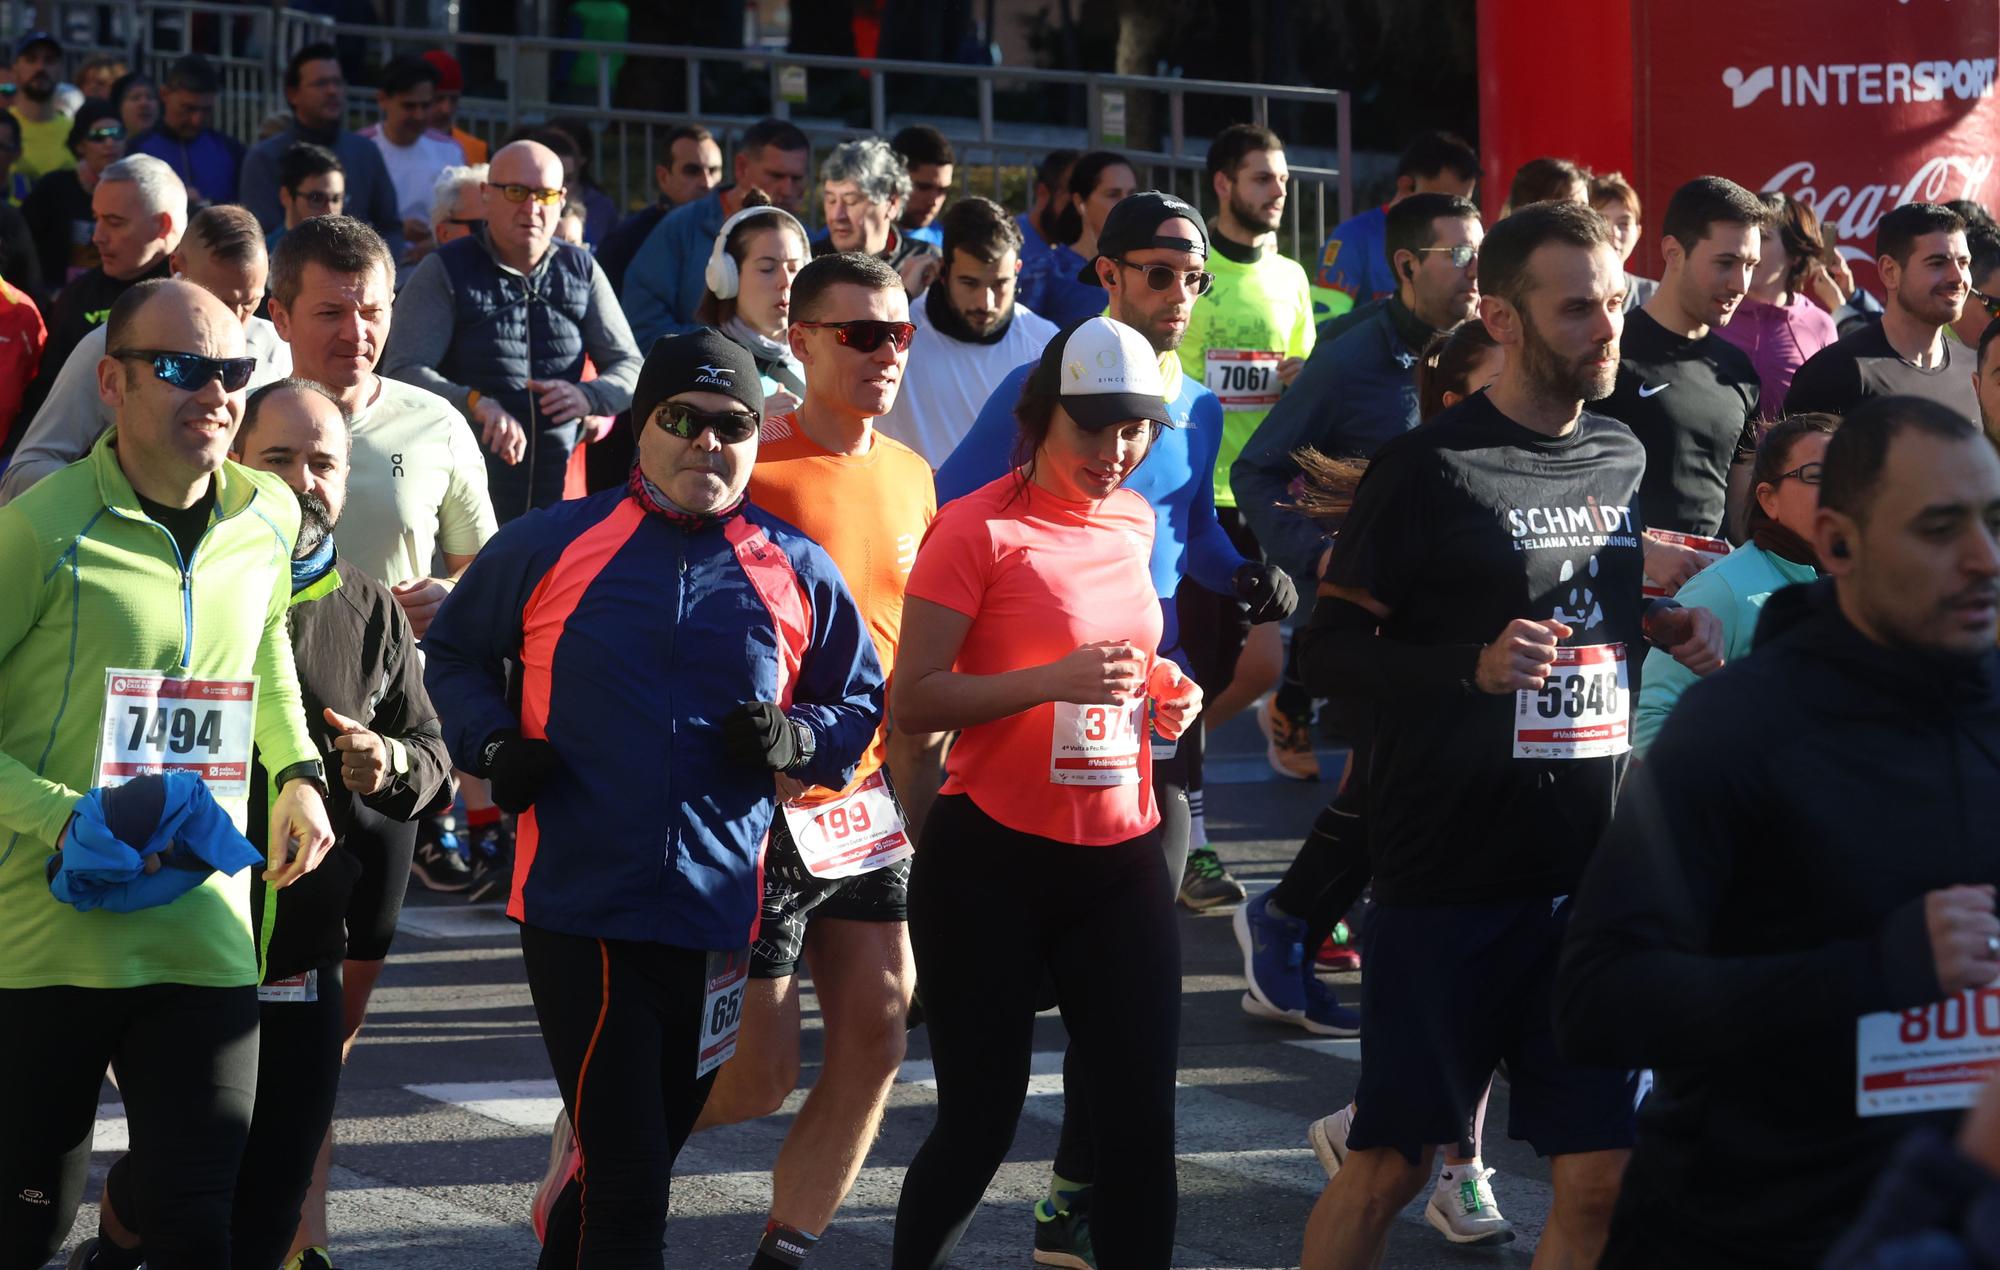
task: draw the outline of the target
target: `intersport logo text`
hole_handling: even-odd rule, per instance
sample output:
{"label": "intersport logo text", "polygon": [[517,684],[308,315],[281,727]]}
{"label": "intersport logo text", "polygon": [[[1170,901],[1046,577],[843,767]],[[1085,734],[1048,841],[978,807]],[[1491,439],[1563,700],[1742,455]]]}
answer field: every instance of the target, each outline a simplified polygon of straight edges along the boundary
{"label": "intersport logo text", "polygon": [[1819,188],[1816,164],[1810,160],[1795,162],[1780,169],[1762,185],[1762,191],[1787,193],[1812,206],[1833,237],[1842,240],[1859,240],[1870,246],[1878,223],[1888,211],[1906,202],[1941,202],[1958,198],[1980,199],[1982,188],[1996,161],[1992,155],[1943,155],[1931,157],[1907,180],[1855,185],[1834,184]]}
{"label": "intersport logo text", "polygon": [[1745,109],[1776,87],[1780,106],[1789,107],[1903,104],[1986,98],[1993,94],[1996,75],[1996,58],[1933,61],[1766,66],[1747,73],[1734,65],[1722,71],[1721,81],[1731,94],[1733,109]]}

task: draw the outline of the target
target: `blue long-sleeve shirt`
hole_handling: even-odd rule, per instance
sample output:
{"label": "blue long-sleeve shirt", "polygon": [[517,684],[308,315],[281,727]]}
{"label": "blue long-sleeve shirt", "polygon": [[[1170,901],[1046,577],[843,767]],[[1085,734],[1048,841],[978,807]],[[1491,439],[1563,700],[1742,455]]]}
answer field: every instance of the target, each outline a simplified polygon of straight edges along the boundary
{"label": "blue long-sleeve shirt", "polygon": [[240,179],[241,204],[253,213],[266,234],[284,225],[284,213],[279,197],[278,163],[287,150],[300,142],[319,144],[333,151],[344,169],[346,214],[368,222],[383,236],[394,260],[400,260],[406,243],[394,187],[379,150],[371,140],[343,128],[327,133],[305,129],[295,118],[289,127],[251,147],[242,160]]}
{"label": "blue long-sleeve shirt", "polygon": [[[1182,373],[1177,355],[1169,354],[1160,362],[1169,393],[1168,410],[1177,426],[1163,430],[1125,486],[1144,496],[1157,518],[1149,569],[1165,620],[1160,651],[1182,662],[1174,597],[1183,575],[1222,595],[1232,595],[1232,576],[1246,561],[1216,520],[1212,476],[1223,433],[1223,413],[1214,392]],[[990,396],[970,431],[935,474],[938,506],[978,489],[1012,469],[1018,427],[1012,411],[1035,364],[1030,362],[1009,373]]]}
{"label": "blue long-sleeve shirt", "polygon": [[184,141],[157,126],[140,134],[128,145],[127,152],[147,154],[169,164],[187,187],[191,203],[198,200],[211,205],[237,202],[240,172],[246,151],[239,141],[213,129],[204,129],[191,141]]}
{"label": "blue long-sleeve shirt", "polygon": [[1385,443],[1415,427],[1420,417],[1413,370],[1422,351],[1402,330],[1416,321],[1398,301],[1390,301],[1334,341],[1317,346],[1293,384],[1279,398],[1230,469],[1230,480],[1241,510],[1267,555],[1295,578],[1313,580],[1326,538],[1317,524],[1287,507],[1290,484],[1300,471],[1291,453],[1308,446],[1330,456],[1370,458]]}
{"label": "blue long-sleeve shirt", "polygon": [[[728,757],[719,722],[742,703],[775,701],[814,735],[815,756],[792,773],[809,784],[842,789],[874,735],[883,713],[883,671],[859,610],[826,552],[783,521],[751,505],[721,524],[690,532],[642,509],[622,488],[530,512],[489,541],[426,633],[425,681],[455,762],[478,771],[482,747],[494,733],[510,729],[549,741],[560,763],[517,826],[515,874],[507,910],[514,919],[564,934],[638,940],[706,950],[742,949],[751,939],[760,897],[762,852],[774,811],[772,771]],[[510,704],[504,661],[518,663],[518,705]]]}
{"label": "blue long-sleeve shirt", "polygon": [[655,225],[626,268],[621,301],[638,347],[644,352],[660,335],[684,333],[698,328],[694,315],[706,290],[705,271],[717,235],[725,219],[722,187],[702,198],[671,210]]}

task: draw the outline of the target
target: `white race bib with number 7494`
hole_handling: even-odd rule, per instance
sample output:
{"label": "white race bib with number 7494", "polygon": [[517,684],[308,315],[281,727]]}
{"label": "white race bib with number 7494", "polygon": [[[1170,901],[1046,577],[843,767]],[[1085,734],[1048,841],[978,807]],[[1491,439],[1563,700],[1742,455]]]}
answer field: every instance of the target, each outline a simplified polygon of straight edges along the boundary
{"label": "white race bib with number 7494", "polygon": [[241,829],[243,809],[247,807],[254,740],[256,680],[205,680],[177,678],[154,671],[112,669],[106,671],[105,703],[96,784],[115,787],[141,775],[180,770],[200,775],[214,798],[228,810]]}

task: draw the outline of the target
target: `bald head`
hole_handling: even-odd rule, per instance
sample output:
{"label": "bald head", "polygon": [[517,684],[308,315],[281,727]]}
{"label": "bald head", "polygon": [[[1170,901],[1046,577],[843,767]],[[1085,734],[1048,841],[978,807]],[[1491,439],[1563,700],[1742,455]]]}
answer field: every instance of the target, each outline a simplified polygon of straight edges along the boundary
{"label": "bald head", "polygon": [[[562,162],[553,150],[537,141],[525,140],[504,145],[491,159],[483,199],[489,237],[499,257],[511,267],[529,273],[548,250],[564,205],[565,186]],[[522,195],[517,202],[509,194]]]}
{"label": "bald head", "polygon": [[144,281],[119,297],[107,322],[107,352],[98,365],[99,396],[114,413],[119,464],[139,494],[172,507],[192,506],[222,462],[242,415],[252,361],[245,357],[245,331],[233,312],[209,291],[180,279]]}

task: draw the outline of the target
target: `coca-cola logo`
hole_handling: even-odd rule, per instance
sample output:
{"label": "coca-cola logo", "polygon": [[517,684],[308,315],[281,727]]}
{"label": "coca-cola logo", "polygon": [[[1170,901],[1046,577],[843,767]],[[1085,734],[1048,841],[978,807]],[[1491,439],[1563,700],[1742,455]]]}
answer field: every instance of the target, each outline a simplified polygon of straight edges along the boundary
{"label": "coca-cola logo", "polygon": [[[1820,186],[1816,163],[1808,160],[1787,164],[1762,184],[1762,191],[1786,193],[1811,206],[1821,220],[1824,235],[1838,241],[1861,241],[1871,246],[1879,221],[1893,208],[1909,202],[1942,202],[1958,198],[1980,199],[1980,193],[1995,164],[1991,155],[1941,155],[1928,158],[1907,181]],[[1842,254],[1851,259],[1869,257],[1870,251],[1842,247]]]}

